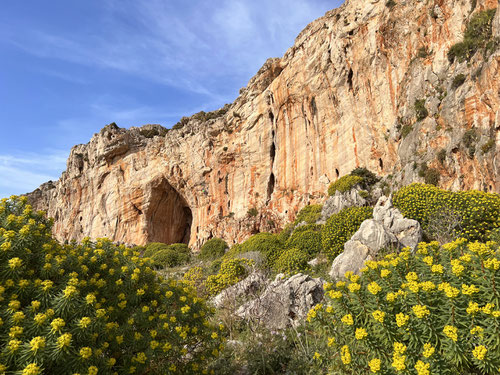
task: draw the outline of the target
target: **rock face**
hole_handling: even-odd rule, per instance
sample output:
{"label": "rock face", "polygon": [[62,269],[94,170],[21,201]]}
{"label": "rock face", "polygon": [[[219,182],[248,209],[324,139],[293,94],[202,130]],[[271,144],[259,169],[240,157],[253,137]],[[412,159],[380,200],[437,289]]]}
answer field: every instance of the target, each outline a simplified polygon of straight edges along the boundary
{"label": "rock face", "polygon": [[417,245],[422,239],[422,230],[419,223],[415,220],[404,218],[400,211],[392,206],[392,202],[391,197],[382,196],[378,201],[374,209],[373,219],[365,220],[357,231],[350,240],[345,243],[343,252],[334,259],[329,275],[336,280],[342,278],[347,271],[352,271],[358,273],[360,269],[364,267],[365,261],[374,259],[379,250],[386,248],[393,248],[400,249],[404,247],[408,247],[415,249]]}
{"label": "rock face", "polygon": [[262,324],[271,329],[282,329],[305,317],[310,309],[322,300],[324,295],[323,284],[323,280],[312,278],[310,276],[299,273],[287,279],[279,276],[270,284],[266,288],[261,295],[249,302],[243,305],[236,311],[236,315]]}
{"label": "rock face", "polygon": [[237,304],[240,299],[248,299],[257,294],[266,285],[268,281],[266,277],[263,273],[257,271],[252,273],[244,279],[237,283],[225,289],[213,298],[212,302],[218,309],[227,303],[232,304]]}
{"label": "rock face", "polygon": [[367,203],[365,199],[359,195],[359,191],[355,189],[351,189],[350,191],[343,193],[336,191],[335,195],[327,199],[323,205],[320,221],[321,223],[326,222],[327,219],[333,215],[338,213],[343,209],[355,206],[363,206]]}
{"label": "rock face", "polygon": [[[222,237],[231,244],[259,231],[272,231],[292,220],[297,210],[324,197],[328,184],[359,166],[366,167],[379,175],[391,175],[395,186],[421,180],[417,168],[422,162],[440,171],[442,187],[457,189],[474,188],[500,192],[498,159],[500,150],[500,50],[486,58],[479,52],[468,62],[448,62],[447,51],[451,45],[461,40],[467,23],[475,12],[499,6],[496,0],[443,0],[435,1],[401,0],[390,9],[383,0],[347,0],[343,6],[329,12],[306,27],[283,57],[268,60],[233,103],[216,112],[199,114],[184,119],[170,131],[154,125],[126,130],[111,125],[104,128],[85,145],[78,145],[71,150],[66,170],[58,181],[44,184],[29,196],[33,205],[55,218],[54,233],[59,240],[105,237],[129,244],[143,244],[150,241],[174,242],[183,241],[196,248],[211,237]],[[474,127],[477,134],[473,156],[463,142],[463,134]],[[419,122],[416,118],[415,100],[423,100],[429,115]],[[453,80],[460,73],[467,77],[462,85],[454,87]],[[483,152],[481,147],[491,141],[498,146]],[[441,149],[446,153],[443,163],[436,159]],[[259,212],[255,217],[247,214],[252,207]],[[499,32],[497,15],[494,33]]]}

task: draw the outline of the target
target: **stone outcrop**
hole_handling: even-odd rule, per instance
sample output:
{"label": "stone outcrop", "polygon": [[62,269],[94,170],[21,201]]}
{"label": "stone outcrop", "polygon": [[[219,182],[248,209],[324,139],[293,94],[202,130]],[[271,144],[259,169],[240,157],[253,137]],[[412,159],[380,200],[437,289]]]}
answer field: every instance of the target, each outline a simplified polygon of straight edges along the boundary
{"label": "stone outcrop", "polygon": [[391,197],[382,196],[378,201],[374,209],[373,219],[364,220],[358,230],[344,246],[344,251],[335,258],[332,264],[329,275],[335,279],[341,279],[348,270],[358,274],[360,269],[364,267],[365,261],[374,259],[380,249],[400,249],[404,247],[410,247],[413,251],[422,239],[422,230],[419,223],[415,220],[404,218],[400,211],[392,206],[392,202]]}
{"label": "stone outcrop", "polygon": [[267,277],[262,272],[256,271],[253,272],[244,279],[233,285],[225,289],[214,297],[211,301],[215,307],[220,308],[228,304],[234,307],[251,298],[256,296],[268,282]]}
{"label": "stone outcrop", "polygon": [[364,198],[359,195],[359,191],[356,189],[351,189],[350,191],[342,193],[340,191],[336,191],[334,196],[328,198],[323,205],[321,213],[320,223],[324,223],[328,218],[346,208],[357,206],[359,207],[367,204],[367,202]]}
{"label": "stone outcrop", "polygon": [[[366,167],[381,176],[390,175],[395,186],[421,180],[417,167],[423,163],[440,171],[442,187],[454,189],[477,189],[500,192],[498,159],[500,150],[500,50],[487,57],[478,52],[469,62],[448,62],[447,53],[451,45],[461,40],[467,23],[475,12],[499,6],[497,0],[462,1],[458,0],[402,0],[390,9],[383,0],[347,0],[343,6],[329,12],[306,27],[283,57],[268,60],[233,103],[216,112],[202,113],[183,119],[170,131],[156,125],[126,130],[110,125],[94,135],[88,144],[75,146],[69,156],[66,170],[58,181],[44,184],[29,196],[35,208],[45,210],[55,219],[54,234],[60,241],[104,236],[129,244],[142,244],[152,241],[174,242],[183,241],[196,248],[211,237],[222,237],[231,244],[259,231],[272,231],[293,220],[297,209],[324,198],[328,184],[359,166]],[[473,128],[478,132],[473,156],[461,140],[466,131]],[[414,102],[423,100],[430,115],[417,122]],[[465,74],[465,82],[457,88],[452,82],[458,74]],[[482,153],[481,147],[492,141],[498,145]],[[445,150],[444,162],[437,161],[440,150]],[[497,15],[494,33],[499,32]],[[247,214],[254,207],[258,215]]]}
{"label": "stone outcrop", "polygon": [[256,298],[244,304],[236,311],[236,315],[242,318],[265,325],[268,329],[283,329],[303,319],[311,308],[322,300],[324,295],[323,284],[323,280],[299,273],[287,279],[282,275],[278,275],[274,281],[268,285],[264,291]]}

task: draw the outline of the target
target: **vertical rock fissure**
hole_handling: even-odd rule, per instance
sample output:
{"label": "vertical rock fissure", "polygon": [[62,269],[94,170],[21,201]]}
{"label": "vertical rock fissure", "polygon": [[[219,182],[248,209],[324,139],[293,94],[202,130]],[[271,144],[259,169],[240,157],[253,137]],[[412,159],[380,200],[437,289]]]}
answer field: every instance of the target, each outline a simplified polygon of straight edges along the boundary
{"label": "vertical rock fissure", "polygon": [[272,129],[271,136],[270,158],[271,160],[270,167],[271,171],[270,176],[268,181],[267,194],[267,198],[266,205],[270,202],[272,194],[273,194],[275,186],[275,176],[273,172],[274,164],[276,153],[275,131],[273,130]]}

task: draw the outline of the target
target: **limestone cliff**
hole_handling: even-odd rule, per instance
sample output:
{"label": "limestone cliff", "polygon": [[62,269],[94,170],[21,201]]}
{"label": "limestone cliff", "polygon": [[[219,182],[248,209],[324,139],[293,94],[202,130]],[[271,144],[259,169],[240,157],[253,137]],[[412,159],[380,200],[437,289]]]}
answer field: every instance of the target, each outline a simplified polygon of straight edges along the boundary
{"label": "limestone cliff", "polygon": [[[345,4],[307,26],[282,58],[269,59],[233,103],[216,112],[185,118],[170,131],[155,125],[126,130],[110,124],[95,135],[88,144],[75,146],[71,151],[66,170],[58,181],[46,183],[29,195],[36,208],[45,210],[55,219],[54,232],[59,240],[106,236],[120,242],[139,245],[149,241],[176,242],[185,241],[195,248],[214,235],[232,242],[239,241],[258,231],[273,230],[291,220],[299,208],[324,196],[329,182],[359,166],[367,167],[398,185],[423,180],[417,173],[422,162],[441,172],[440,186],[453,189],[477,189],[500,192],[498,163],[500,148],[500,51],[497,43],[489,55],[478,53],[468,62],[448,61],[447,54],[450,46],[462,40],[467,23],[476,12],[498,6],[497,0],[395,0],[396,6],[387,6],[385,0],[348,0]],[[427,113],[417,122],[416,101],[425,105]],[[497,13],[493,29],[494,36],[500,37],[500,21]],[[464,142],[464,133],[473,129],[472,142]],[[456,76],[463,74],[463,82],[457,86]]]}

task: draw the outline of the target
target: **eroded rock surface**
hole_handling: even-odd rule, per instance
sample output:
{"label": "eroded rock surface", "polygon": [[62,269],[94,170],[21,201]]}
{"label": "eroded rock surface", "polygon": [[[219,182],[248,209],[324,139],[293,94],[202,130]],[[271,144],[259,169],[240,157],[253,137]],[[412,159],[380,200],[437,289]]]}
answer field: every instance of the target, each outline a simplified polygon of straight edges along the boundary
{"label": "eroded rock surface", "polygon": [[[152,241],[185,241],[195,248],[211,237],[220,237],[232,244],[260,231],[272,231],[293,220],[297,210],[324,197],[329,183],[361,165],[382,176],[391,175],[395,185],[419,181],[418,168],[423,162],[439,171],[441,187],[456,189],[477,189],[500,192],[498,159],[500,150],[500,50],[487,57],[478,52],[469,62],[449,62],[447,53],[451,45],[461,40],[467,23],[475,12],[499,6],[497,0],[399,1],[390,9],[383,0],[348,0],[342,7],[328,12],[305,28],[282,58],[269,59],[233,103],[216,112],[184,119],[171,131],[152,125],[126,130],[108,125],[85,145],[78,145],[71,150],[66,170],[58,181],[45,184],[29,196],[36,209],[44,209],[55,219],[54,234],[60,240],[104,237],[130,244],[142,244]],[[463,135],[474,128],[478,135],[473,154],[464,144]],[[422,99],[430,115],[418,122],[414,103]],[[453,79],[463,73],[466,81],[454,88]],[[494,146],[484,153],[481,147],[492,141]],[[441,163],[436,156],[442,149],[446,152]],[[247,214],[252,207],[259,212],[254,217]],[[499,35],[497,14],[494,32]]]}
{"label": "eroded rock surface", "polygon": [[265,325],[268,329],[282,329],[287,327],[304,318],[312,307],[318,303],[323,299],[324,292],[323,287],[323,280],[299,273],[289,278],[286,278],[280,275],[271,283],[265,289],[260,295],[251,301],[244,304],[236,311],[236,315],[242,318]]}
{"label": "eroded rock surface", "polygon": [[348,270],[358,274],[360,269],[364,267],[364,263],[369,260],[373,260],[377,254],[382,249],[389,249],[396,250],[405,247],[409,247],[414,250],[422,239],[422,230],[420,224],[415,220],[404,218],[400,211],[392,206],[392,202],[391,197],[382,196],[378,201],[374,209],[373,219],[364,220],[358,230],[344,246],[344,251],[335,258],[332,264],[329,275],[335,279],[341,279]]}

